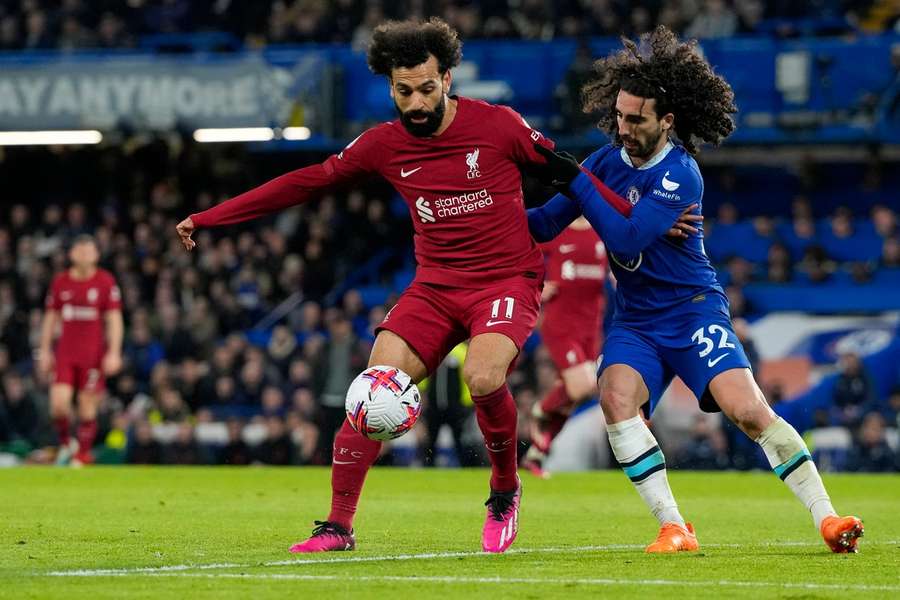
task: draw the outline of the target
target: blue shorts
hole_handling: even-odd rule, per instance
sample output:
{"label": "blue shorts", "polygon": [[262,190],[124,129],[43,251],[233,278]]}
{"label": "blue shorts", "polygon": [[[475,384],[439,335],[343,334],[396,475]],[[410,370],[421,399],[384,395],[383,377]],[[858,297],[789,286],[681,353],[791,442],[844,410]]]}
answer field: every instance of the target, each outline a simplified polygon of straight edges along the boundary
{"label": "blue shorts", "polygon": [[718,374],[730,369],[751,367],[743,348],[732,328],[727,301],[723,295],[713,291],[697,296],[688,302],[656,314],[649,320],[644,314],[640,320],[625,313],[617,315],[607,335],[600,359],[598,378],[606,367],[615,364],[624,364],[638,371],[649,391],[649,402],[642,408],[648,417],[655,408],[661,396],[676,375],[680,377],[699,400],[700,408],[707,412],[718,412],[720,409],[708,390],[709,382]]}

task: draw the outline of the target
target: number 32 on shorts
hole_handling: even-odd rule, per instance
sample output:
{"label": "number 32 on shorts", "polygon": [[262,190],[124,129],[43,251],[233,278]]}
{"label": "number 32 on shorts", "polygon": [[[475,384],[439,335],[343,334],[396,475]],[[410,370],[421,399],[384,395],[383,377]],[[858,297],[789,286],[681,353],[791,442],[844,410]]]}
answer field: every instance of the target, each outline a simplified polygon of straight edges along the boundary
{"label": "number 32 on shorts", "polygon": [[[728,337],[728,332],[725,328],[718,324],[713,324],[706,327],[702,327],[695,331],[691,337],[692,341],[704,347],[699,350],[699,357],[703,358],[709,355],[716,347],[720,350],[725,350],[727,351],[707,360],[707,365],[710,369],[731,353],[728,349],[734,349],[735,345],[727,341]],[[718,344],[716,344],[712,338],[718,336]],[[709,337],[704,334],[708,331]]]}
{"label": "number 32 on shorts", "polygon": [[[511,297],[497,298],[491,302],[492,309],[490,319],[486,322],[486,326],[490,327],[496,325],[504,323],[512,323],[512,319],[515,305],[515,299]],[[503,316],[505,319],[501,317],[501,308],[505,308]]]}

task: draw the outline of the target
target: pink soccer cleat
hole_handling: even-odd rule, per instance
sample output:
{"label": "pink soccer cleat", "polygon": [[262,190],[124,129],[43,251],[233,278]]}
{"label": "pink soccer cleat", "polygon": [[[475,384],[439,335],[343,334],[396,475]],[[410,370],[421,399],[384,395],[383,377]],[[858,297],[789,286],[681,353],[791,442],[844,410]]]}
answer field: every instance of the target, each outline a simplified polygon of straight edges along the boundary
{"label": "pink soccer cleat", "polygon": [[343,527],[334,523],[326,521],[315,521],[315,527],[310,538],[302,542],[293,545],[290,549],[290,553],[303,553],[337,551],[349,551],[355,549],[355,536],[353,530],[349,531]]}
{"label": "pink soccer cleat", "polygon": [[522,485],[520,481],[517,490],[508,492],[498,492],[492,490],[489,499],[484,503],[488,508],[483,530],[482,543],[483,551],[491,553],[502,553],[511,546],[517,535],[518,527],[518,512],[522,490]]}

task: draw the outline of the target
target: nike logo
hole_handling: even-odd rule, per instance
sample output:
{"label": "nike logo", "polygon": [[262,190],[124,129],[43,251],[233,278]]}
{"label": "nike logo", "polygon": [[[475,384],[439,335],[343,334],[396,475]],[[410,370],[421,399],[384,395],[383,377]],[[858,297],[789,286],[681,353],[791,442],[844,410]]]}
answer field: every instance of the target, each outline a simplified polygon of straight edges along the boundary
{"label": "nike logo", "polygon": [[402,178],[405,178],[411,175],[421,169],[422,168],[421,166],[416,168],[409,171],[405,171],[405,170],[401,168],[401,170],[400,174]]}
{"label": "nike logo", "polygon": [[345,461],[333,460],[333,464],[340,465],[358,464],[355,462],[357,461]]}
{"label": "nike logo", "polygon": [[504,324],[504,323],[508,324],[513,322],[509,320],[504,320],[494,321],[490,320],[486,322],[486,326],[489,327],[499,324]]}
{"label": "nike logo", "polygon": [[710,368],[714,366],[724,358],[730,354],[730,352],[728,352],[714,359],[709,359],[708,362],[708,367],[711,367]]}
{"label": "nike logo", "polygon": [[488,451],[493,452],[500,452],[510,446],[513,440],[507,440],[498,443],[494,442],[485,445]]}
{"label": "nike logo", "polygon": [[559,246],[559,251],[562,253],[567,253],[572,252],[576,250],[576,245],[574,244],[563,244]]}

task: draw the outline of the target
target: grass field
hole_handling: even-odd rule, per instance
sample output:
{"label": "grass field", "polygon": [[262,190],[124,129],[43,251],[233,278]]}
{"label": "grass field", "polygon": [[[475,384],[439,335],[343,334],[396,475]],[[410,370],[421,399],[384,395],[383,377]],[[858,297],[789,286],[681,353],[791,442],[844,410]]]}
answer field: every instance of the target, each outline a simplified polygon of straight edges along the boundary
{"label": "grass field", "polygon": [[0,598],[234,598],[438,597],[542,598],[584,596],[618,597],[757,598],[877,598],[900,597],[900,476],[831,475],[825,479],[838,510],[863,516],[867,530],[858,555],[832,555],[820,540],[806,512],[772,473],[669,473],[683,513],[696,525],[701,546],[700,553],[650,557],[641,550],[655,536],[656,526],[626,478],[617,471],[557,475],[549,481],[526,478],[518,538],[510,553],[484,556],[479,550],[488,472],[479,470],[421,470],[377,469],[370,474],[356,524],[358,551],[300,557],[286,553],[291,543],[308,536],[313,519],[325,518],[330,492],[328,469],[102,467],[80,470],[29,468],[0,470]]}

